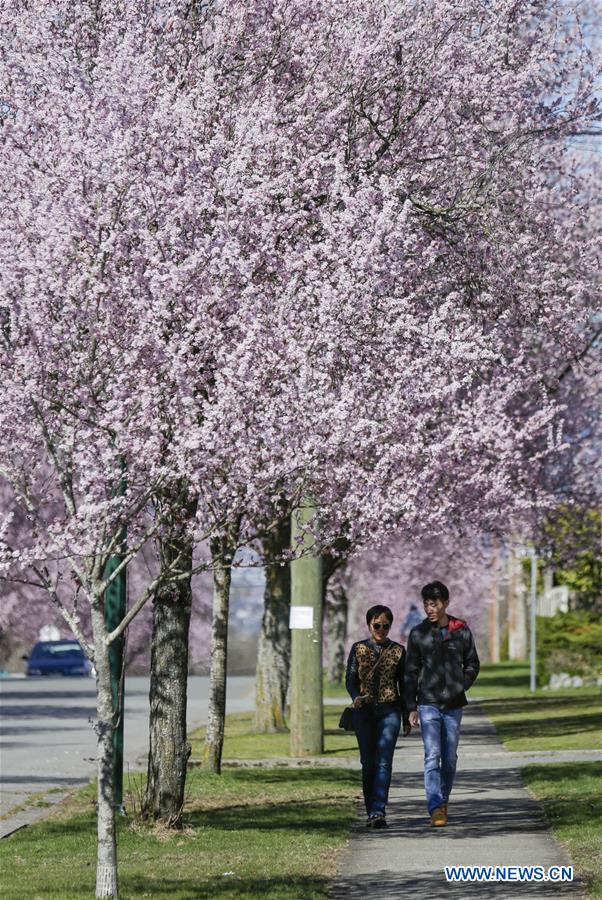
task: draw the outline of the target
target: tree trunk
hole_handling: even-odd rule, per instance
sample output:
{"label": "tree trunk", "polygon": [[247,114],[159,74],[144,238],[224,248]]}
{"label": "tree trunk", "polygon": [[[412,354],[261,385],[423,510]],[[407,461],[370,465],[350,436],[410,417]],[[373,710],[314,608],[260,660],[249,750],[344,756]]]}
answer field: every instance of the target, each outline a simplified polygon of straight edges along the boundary
{"label": "tree trunk", "polygon": [[489,656],[490,663],[497,664],[500,662],[500,618],[499,614],[500,596],[500,584],[498,551],[497,540],[494,536],[493,543],[493,549],[491,565],[492,580],[491,595],[491,600],[488,612],[488,632],[489,638],[488,642]]}
{"label": "tree trunk", "polygon": [[256,697],[255,730],[259,732],[286,732],[285,706],[289,680],[291,643],[289,623],[290,605],[290,565],[272,561],[290,544],[290,520],[288,516],[273,534],[264,541],[265,572],[266,582],[264,598],[265,608],[259,637],[256,676]]}
{"label": "tree trunk", "polygon": [[509,586],[508,630],[509,636],[508,651],[509,659],[513,661],[524,661],[527,657],[527,622],[525,598],[525,590],[522,563],[516,556],[514,552],[509,552],[509,565],[510,569]]}
{"label": "tree trunk", "polygon": [[[192,748],[187,740],[187,718],[188,645],[191,610],[191,579],[189,577],[174,584],[164,586],[158,590],[153,602],[153,626],[151,650],[149,747],[148,771],[144,805],[145,814],[150,818],[162,821],[170,827],[179,828],[181,824],[188,759]],[[192,542],[186,537],[169,535],[161,544],[161,562],[168,565],[175,556],[180,556],[182,572],[192,568]]]}
{"label": "tree trunk", "polygon": [[212,772],[220,775],[225,723],[226,702],[227,646],[229,604],[231,580],[231,564],[233,555],[229,536],[211,541],[211,550],[213,561],[213,579],[214,583],[213,602],[210,682],[208,721],[203,756],[204,765]]}
{"label": "tree trunk", "polygon": [[339,582],[327,588],[326,605],[326,612],[328,643],[327,678],[331,684],[342,684],[345,672],[345,645],[347,636],[348,616],[348,599],[345,589],[342,584]]}
{"label": "tree trunk", "polygon": [[97,801],[97,871],[96,898],[118,898],[117,858],[114,799],[113,748],[113,733],[114,729],[109,654],[109,649],[106,643],[106,632],[102,602],[98,601],[92,605],[91,615],[95,652],[97,699],[97,717],[96,730],[98,742],[97,756],[98,778]]}

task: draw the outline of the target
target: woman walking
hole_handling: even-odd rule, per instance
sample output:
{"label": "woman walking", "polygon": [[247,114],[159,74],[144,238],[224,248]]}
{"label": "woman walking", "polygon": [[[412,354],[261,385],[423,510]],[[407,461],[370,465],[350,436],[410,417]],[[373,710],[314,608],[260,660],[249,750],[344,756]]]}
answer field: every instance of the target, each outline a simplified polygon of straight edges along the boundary
{"label": "woman walking", "polygon": [[388,638],[394,615],[388,607],[375,604],[365,615],[371,637],[353,644],[347,663],[346,688],[353,701],[353,723],[359,747],[362,767],[363,792],[367,815],[367,826],[377,828],[386,827],[385,811],[391,779],[393,754],[403,718],[403,735],[411,733],[408,714],[404,706],[402,686],[404,678],[405,648]]}

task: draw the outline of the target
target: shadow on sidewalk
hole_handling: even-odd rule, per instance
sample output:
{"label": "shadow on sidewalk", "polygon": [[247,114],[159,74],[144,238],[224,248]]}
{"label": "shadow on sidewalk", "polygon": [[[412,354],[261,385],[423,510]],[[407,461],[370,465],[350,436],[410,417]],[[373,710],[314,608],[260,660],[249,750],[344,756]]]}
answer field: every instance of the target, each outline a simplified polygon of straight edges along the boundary
{"label": "shadow on sidewalk", "polygon": [[[521,900],[525,897],[554,898],[566,896],[576,897],[580,896],[582,889],[576,882],[569,883],[519,882],[446,882],[442,864],[440,874],[427,873],[422,875],[414,873],[406,876],[404,873],[378,872],[335,882],[328,895],[330,900],[380,900],[398,898],[405,900],[425,900],[425,898],[445,898],[445,900],[462,900],[466,897],[493,898],[502,898],[506,900]],[[400,859],[400,868],[404,865]]]}

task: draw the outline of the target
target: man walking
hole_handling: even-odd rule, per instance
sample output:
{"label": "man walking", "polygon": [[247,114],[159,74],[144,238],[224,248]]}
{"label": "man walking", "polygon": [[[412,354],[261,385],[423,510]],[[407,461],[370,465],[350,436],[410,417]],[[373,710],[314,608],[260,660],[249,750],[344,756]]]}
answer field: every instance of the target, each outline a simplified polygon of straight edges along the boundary
{"label": "man walking", "polygon": [[411,603],[409,610],[402,624],[400,634],[400,643],[405,646],[407,644],[407,640],[412,629],[423,621],[423,616],[415,603]]}
{"label": "man walking", "polygon": [[449,591],[443,583],[436,581],[424,586],[421,592],[426,618],[422,623],[411,630],[408,642],[404,684],[405,700],[411,726],[421,726],[424,748],[424,776],[427,804],[432,826],[439,827],[446,825],[448,816],[448,802],[455,774],[463,706],[467,703],[465,692],[474,682],[478,674],[480,665],[472,634],[466,622],[448,614]]}

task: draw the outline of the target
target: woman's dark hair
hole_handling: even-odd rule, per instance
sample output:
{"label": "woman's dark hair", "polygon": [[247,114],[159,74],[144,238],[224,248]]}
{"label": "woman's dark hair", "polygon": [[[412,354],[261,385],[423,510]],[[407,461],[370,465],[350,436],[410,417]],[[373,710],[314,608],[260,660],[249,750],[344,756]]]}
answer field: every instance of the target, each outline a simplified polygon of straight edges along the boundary
{"label": "woman's dark hair", "polygon": [[441,600],[445,602],[449,601],[449,590],[442,582],[434,581],[424,586],[421,591],[422,600]]}
{"label": "woman's dark hair", "polygon": [[368,609],[366,616],[367,625],[370,625],[373,619],[383,614],[387,616],[390,625],[392,623],[394,618],[391,609],[384,605],[378,604]]}

